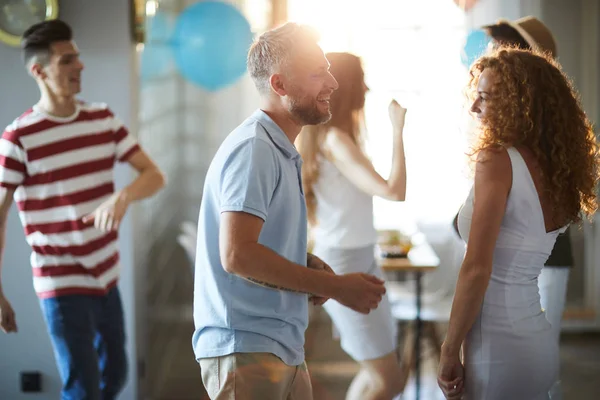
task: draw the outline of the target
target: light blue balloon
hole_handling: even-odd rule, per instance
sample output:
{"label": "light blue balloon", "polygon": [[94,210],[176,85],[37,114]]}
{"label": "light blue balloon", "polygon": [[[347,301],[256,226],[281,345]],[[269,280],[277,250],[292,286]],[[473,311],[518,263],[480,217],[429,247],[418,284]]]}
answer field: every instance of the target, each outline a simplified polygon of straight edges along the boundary
{"label": "light blue balloon", "polygon": [[147,19],[147,35],[143,51],[141,55],[141,77],[143,81],[166,74],[170,71],[172,63],[172,54],[170,42],[173,29],[171,21],[163,13],[159,13]]}
{"label": "light blue balloon", "polygon": [[491,39],[487,33],[482,30],[478,29],[470,31],[466,38],[464,46],[461,53],[461,60],[463,64],[466,68],[470,68],[474,61],[486,52],[489,42],[490,44]]}
{"label": "light blue balloon", "polygon": [[175,63],[184,78],[210,91],[218,90],[236,81],[246,72],[246,57],[253,38],[250,25],[244,16],[232,5],[217,1],[201,1],[186,8],[178,17],[173,36],[173,49]]}

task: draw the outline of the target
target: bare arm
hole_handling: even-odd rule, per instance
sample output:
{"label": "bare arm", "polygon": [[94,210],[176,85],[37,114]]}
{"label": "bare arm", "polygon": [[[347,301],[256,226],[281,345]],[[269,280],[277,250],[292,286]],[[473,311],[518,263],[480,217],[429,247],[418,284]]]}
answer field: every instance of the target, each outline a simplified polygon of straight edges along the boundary
{"label": "bare arm", "polygon": [[4,297],[3,289],[2,284],[2,264],[5,244],[5,240],[7,225],[8,213],[12,204],[13,200],[14,190],[7,189],[3,187],[0,187],[0,297]]}
{"label": "bare arm", "polygon": [[371,309],[376,308],[385,290],[383,282],[374,277],[364,274],[335,275],[324,270],[310,269],[290,261],[257,242],[263,225],[263,220],[253,215],[242,212],[223,212],[221,216],[219,246],[221,261],[224,269],[228,272],[260,284],[274,288],[312,294],[320,297],[336,299],[341,303],[359,312],[368,313]]}
{"label": "bare arm", "polygon": [[165,177],[158,167],[143,150],[139,150],[128,159],[128,162],[139,174],[135,180],[123,190],[130,202],[137,201],[152,196],[165,186],[166,182]]}
{"label": "bare arm", "polygon": [[483,300],[491,275],[494,249],[503,217],[505,213],[506,204],[512,181],[512,171],[509,157],[505,149],[500,150],[486,150],[479,155],[476,168],[474,187],[474,207],[471,226],[466,254],[460,271],[446,339],[442,347],[442,355],[453,357],[458,357],[462,343],[480,311]]}
{"label": "bare arm", "polygon": [[165,177],[156,165],[143,150],[139,150],[128,159],[129,164],[138,172],[138,175],[132,183],[123,189],[117,192],[92,213],[84,217],[83,221],[87,223],[92,221],[97,228],[106,231],[118,229],[120,223],[131,203],[151,196],[160,190],[165,184]]}
{"label": "bare arm", "polygon": [[406,169],[403,139],[404,117],[406,111],[394,100],[390,105],[390,116],[393,128],[393,156],[391,170],[388,180],[384,179],[375,169],[371,161],[367,158],[359,147],[346,133],[333,129],[327,135],[325,142],[325,149],[331,156],[331,160],[344,176],[362,191],[372,196],[376,196],[393,201],[404,201],[406,193]]}
{"label": "bare arm", "polygon": [[3,188],[5,187],[0,187],[0,328],[6,333],[17,332],[17,327],[15,315],[11,305],[6,298],[3,291],[1,275],[2,275],[2,262],[5,244],[5,240],[6,234],[8,213],[13,201],[14,190]]}
{"label": "bare arm", "polygon": [[[318,257],[311,253],[307,253],[307,262],[306,267],[312,269],[324,271],[335,275],[335,273],[328,264],[323,261]],[[299,291],[285,287],[273,285],[268,283],[259,281],[255,279],[247,277],[243,277],[243,278],[260,285],[266,287],[278,290],[281,290],[293,292],[297,292]],[[319,297],[312,294],[311,293],[311,297]]]}

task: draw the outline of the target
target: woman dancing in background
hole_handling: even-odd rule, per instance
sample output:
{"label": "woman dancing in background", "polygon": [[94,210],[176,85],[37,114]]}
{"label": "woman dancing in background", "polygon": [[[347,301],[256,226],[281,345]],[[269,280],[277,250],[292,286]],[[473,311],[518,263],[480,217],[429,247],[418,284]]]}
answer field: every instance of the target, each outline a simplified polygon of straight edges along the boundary
{"label": "woman dancing in background", "polygon": [[[369,90],[364,81],[364,72],[359,58],[349,53],[328,53],[327,57],[331,66],[330,72],[338,82],[339,88],[331,96],[330,103],[332,118],[326,125],[306,126],[298,138],[298,149],[304,161],[302,175],[309,220],[315,245],[312,252],[330,265],[337,274],[356,272],[368,273],[384,278],[375,261],[374,252],[377,236],[373,221],[373,195],[394,201],[404,201],[406,189],[406,173],[403,140],[405,110],[394,100],[388,108],[393,130],[393,158],[389,180],[385,179],[378,174],[363,150],[364,116],[365,93]],[[328,301],[324,306],[340,333],[342,347],[352,358],[360,363],[360,370],[351,384],[346,396],[346,400],[359,400],[390,399],[402,392],[406,382],[407,372],[402,370],[398,359],[396,331],[388,299],[386,295],[377,308],[367,315],[359,314],[333,300]]]}

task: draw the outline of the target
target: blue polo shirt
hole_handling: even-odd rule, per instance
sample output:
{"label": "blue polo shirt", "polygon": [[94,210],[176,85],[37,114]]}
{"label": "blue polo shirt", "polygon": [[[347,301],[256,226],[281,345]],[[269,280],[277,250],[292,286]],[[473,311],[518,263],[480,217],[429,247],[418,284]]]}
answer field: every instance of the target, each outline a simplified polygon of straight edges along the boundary
{"label": "blue polo shirt", "polygon": [[229,211],[246,212],[265,220],[258,242],[299,265],[306,265],[307,239],[307,221],[305,201],[301,183],[301,157],[285,134],[265,112],[257,110],[225,139],[212,161],[207,173],[199,215],[194,296],[194,317],[195,327],[192,342],[197,359],[227,355],[236,352],[268,352],[276,355],[289,365],[300,365],[304,360],[304,336],[308,323],[308,295],[265,288],[226,272],[220,262],[219,247],[220,213]]}

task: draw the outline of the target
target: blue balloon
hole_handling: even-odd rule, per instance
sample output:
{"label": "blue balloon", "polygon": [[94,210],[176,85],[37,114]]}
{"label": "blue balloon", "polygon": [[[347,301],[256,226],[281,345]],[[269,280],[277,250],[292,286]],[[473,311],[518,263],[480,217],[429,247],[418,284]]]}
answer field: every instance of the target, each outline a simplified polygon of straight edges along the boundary
{"label": "blue balloon", "polygon": [[466,38],[465,44],[461,53],[461,60],[463,64],[466,68],[470,68],[470,67],[474,61],[486,52],[489,42],[490,44],[491,39],[485,31],[479,29],[470,31]]}
{"label": "blue balloon", "polygon": [[246,61],[247,53],[253,39],[250,25],[244,16],[232,5],[217,1],[201,1],[186,8],[178,17],[173,37],[173,48],[175,62],[181,74],[188,80],[210,91],[214,91],[233,83],[246,72]]}
{"label": "blue balloon", "polygon": [[167,17],[161,13],[158,13],[152,17],[149,17],[147,21],[147,36],[143,51],[141,55],[141,77],[143,81],[168,73],[171,67],[172,55],[170,43],[172,32],[172,25]]}

